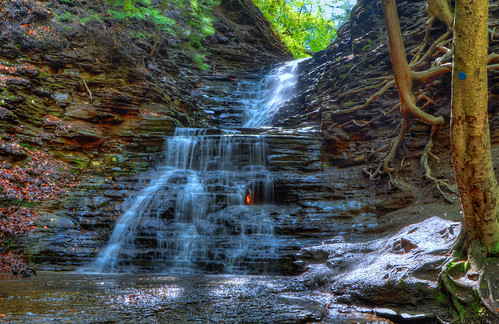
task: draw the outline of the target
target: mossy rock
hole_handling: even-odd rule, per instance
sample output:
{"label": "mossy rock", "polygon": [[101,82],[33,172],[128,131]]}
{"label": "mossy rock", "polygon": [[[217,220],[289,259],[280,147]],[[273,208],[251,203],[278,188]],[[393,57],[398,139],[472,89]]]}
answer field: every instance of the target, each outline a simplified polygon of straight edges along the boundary
{"label": "mossy rock", "polygon": [[53,155],[54,157],[55,158],[74,165],[75,166],[79,168],[87,168],[90,162],[90,158],[86,155],[84,153],[68,151],[55,151]]}

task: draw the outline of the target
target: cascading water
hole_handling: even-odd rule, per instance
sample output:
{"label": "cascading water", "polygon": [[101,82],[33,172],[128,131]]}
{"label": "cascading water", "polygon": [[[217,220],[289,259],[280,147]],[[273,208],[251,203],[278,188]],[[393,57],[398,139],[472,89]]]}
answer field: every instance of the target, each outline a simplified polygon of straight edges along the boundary
{"label": "cascading water", "polygon": [[[101,251],[89,270],[100,272],[115,272],[148,270],[173,273],[191,273],[199,271],[210,271],[236,273],[277,272],[272,268],[278,246],[271,217],[257,206],[273,202],[273,178],[267,167],[267,149],[264,136],[246,135],[234,130],[202,129],[178,128],[174,136],[167,139],[162,165],[154,175],[149,185],[127,201],[129,208],[117,221],[107,246]],[[265,126],[277,110],[296,83],[296,68],[299,61],[295,61],[275,70],[261,82],[264,88],[256,92],[258,96],[270,95],[267,100],[260,98],[250,98],[244,101],[245,108],[253,118],[247,119],[245,127]]]}
{"label": "cascading water", "polygon": [[269,75],[262,79],[252,94],[245,101],[245,118],[244,127],[253,127],[270,126],[273,117],[279,110],[295,93],[295,87],[298,81],[298,75],[297,71],[299,63],[310,58],[305,58],[288,62],[271,71]]}

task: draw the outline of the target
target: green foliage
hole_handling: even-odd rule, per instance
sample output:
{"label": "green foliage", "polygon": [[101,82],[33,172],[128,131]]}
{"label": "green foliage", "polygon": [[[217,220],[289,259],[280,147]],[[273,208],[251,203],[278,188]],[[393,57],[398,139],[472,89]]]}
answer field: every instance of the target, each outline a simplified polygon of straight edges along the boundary
{"label": "green foliage", "polygon": [[215,30],[213,26],[213,22],[214,18],[212,13],[213,7],[220,4],[220,0],[173,0],[182,11],[183,16],[186,18],[187,24],[186,28],[181,28],[178,33],[184,39],[183,46],[188,49],[190,49],[190,56],[200,69],[206,70],[210,67],[206,62],[206,51],[202,45],[202,41],[204,38],[213,34]]}
{"label": "green foliage", "polygon": [[[114,50],[121,48],[123,35],[128,35],[132,37],[147,40],[152,37],[154,41],[153,49],[149,55],[154,56],[157,44],[164,33],[168,34],[179,39],[179,47],[184,48],[200,69],[206,69],[210,67],[206,62],[207,53],[202,44],[204,38],[213,34],[215,30],[213,24],[213,7],[220,5],[220,0],[104,0],[106,11],[102,12],[90,10],[78,16],[74,16],[68,11],[56,16],[60,22],[69,23],[77,22],[83,25],[93,22],[111,22],[114,39]],[[141,26],[154,27],[155,34],[139,28],[137,23]],[[62,3],[70,4],[72,0],[57,0]]]}
{"label": "green foliage", "polygon": [[353,3],[348,0],[337,0],[339,1],[339,5],[333,6],[332,7],[343,13],[341,14],[333,14],[333,19],[337,24],[339,26],[343,25],[348,19],[350,17],[352,8],[353,8]]}
{"label": "green foliage", "polygon": [[361,51],[364,51],[368,49],[369,48],[370,48],[372,42],[371,39],[367,39],[367,44],[361,48]]}
{"label": "green foliage", "polygon": [[165,16],[161,13],[159,8],[153,6],[150,0],[107,0],[111,7],[108,11],[111,19],[115,21],[122,22],[126,24],[133,20],[144,20],[158,26],[162,29],[171,31],[170,26],[175,23],[175,21]]}
{"label": "green foliage", "polygon": [[107,4],[111,7],[107,10],[109,17],[113,23],[114,35],[114,48],[117,49],[121,46],[121,42],[124,29],[133,21],[146,21],[151,23],[156,26],[161,30],[171,31],[170,27],[175,21],[165,16],[163,12],[160,12],[159,8],[153,6],[150,0],[107,0]]}
{"label": "green foliage", "polygon": [[88,10],[85,17],[79,20],[79,23],[83,25],[89,22],[101,22],[103,21],[101,17],[96,13],[92,10]]}
{"label": "green foliage", "polygon": [[72,14],[69,12],[64,12],[63,14],[59,15],[57,15],[57,19],[62,22],[72,22],[76,21],[76,17]]}
{"label": "green foliage", "polygon": [[499,256],[499,243],[497,243],[492,249],[489,254],[495,257]]}
{"label": "green foliage", "polygon": [[[333,17],[325,17],[325,8],[316,0],[252,0],[260,9],[264,15],[272,24],[281,38],[296,58],[300,58],[309,56],[313,53],[323,49],[330,44],[332,40],[336,37],[337,25]],[[347,19],[349,14],[347,7],[349,3],[347,0],[343,0],[346,13],[340,21]],[[334,0],[330,3],[335,3],[342,0]]]}
{"label": "green foliage", "polygon": [[192,59],[200,69],[205,70],[209,69],[210,67],[210,65],[206,63],[205,62],[205,56],[198,53],[191,54],[191,56]]}
{"label": "green foliage", "polygon": [[134,33],[133,36],[134,37],[138,39],[146,39],[147,37],[144,33],[138,32],[140,33]]}
{"label": "green foliage", "polygon": [[[205,59],[206,54],[201,40],[214,33],[212,8],[219,4],[219,0],[162,0],[153,5],[151,0],[106,0],[109,6],[108,17],[113,22],[113,26],[115,33],[115,41],[114,45],[116,49],[120,47],[123,29],[133,22],[142,21],[149,23],[156,27],[157,31],[156,39],[159,40],[159,33],[164,32],[177,37],[182,38],[182,46],[191,52],[191,59],[202,69],[210,68]],[[180,9],[181,14],[187,22],[187,26],[180,26],[179,22],[167,16],[168,11],[167,7],[174,9]],[[137,33],[141,37],[146,35],[142,33]]]}
{"label": "green foliage", "polygon": [[441,289],[439,289],[435,297],[438,302],[442,304],[446,304],[448,302],[448,298],[445,292]]}

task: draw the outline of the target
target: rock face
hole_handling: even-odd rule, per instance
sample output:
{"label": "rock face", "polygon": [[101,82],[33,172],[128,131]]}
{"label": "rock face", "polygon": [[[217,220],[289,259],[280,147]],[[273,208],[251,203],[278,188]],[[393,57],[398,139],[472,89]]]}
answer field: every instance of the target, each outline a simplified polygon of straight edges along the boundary
{"label": "rock face", "polygon": [[[281,112],[279,124],[292,126],[314,121],[321,124],[322,136],[324,140],[324,151],[329,161],[337,165],[347,166],[362,163],[368,155],[379,157],[373,151],[389,143],[401,119],[398,109],[392,109],[399,101],[396,87],[392,86],[377,99],[371,102],[363,108],[346,113],[341,113],[365,103],[370,97],[378,92],[392,75],[390,56],[380,1],[362,0],[353,8],[351,19],[339,29],[337,39],[325,50],[315,53],[312,59],[304,64],[300,86],[302,91],[288,107]],[[445,154],[449,147],[450,85],[450,72],[429,82],[421,84],[415,92],[427,94],[433,100],[424,110],[436,116],[443,116],[446,121],[443,129],[440,133],[436,153]],[[415,55],[411,54],[423,43],[426,27],[425,1],[405,1],[397,3],[404,43],[409,60]],[[406,137],[406,156],[417,154],[427,142],[430,125],[417,121]],[[491,71],[489,79],[489,110],[491,114],[491,125],[495,123],[497,92],[497,73]],[[432,42],[446,31],[444,25],[436,21],[429,36]],[[495,24],[497,19],[497,7],[490,6],[491,25]],[[490,53],[497,52],[497,42],[493,41],[490,45]],[[496,136],[492,130],[492,141]]]}
{"label": "rock face", "polygon": [[433,305],[436,299],[436,283],[434,279],[439,273],[438,266],[444,263],[447,257],[446,253],[456,241],[461,227],[460,223],[447,221],[437,217],[431,217],[422,222],[405,227],[396,234],[377,240],[362,243],[342,242],[336,242],[302,249],[301,257],[310,263],[310,271],[302,276],[303,280],[309,285],[313,285],[325,280],[332,285],[332,289],[340,298],[341,302],[351,302],[355,300],[378,305],[402,306],[416,308],[426,304]]}
{"label": "rock face", "polygon": [[[368,172],[376,168],[383,155],[383,148],[396,136],[401,119],[396,105],[400,102],[394,85],[375,100],[361,107],[383,87],[392,75],[390,59],[380,1],[360,0],[352,11],[352,17],[338,32],[339,37],[326,49],[315,54],[311,60],[304,62],[300,86],[302,91],[279,114],[276,124],[285,127],[297,127],[301,125],[320,125],[323,159],[336,167],[329,184],[336,184],[338,174],[348,175],[346,181],[349,185],[360,184],[355,192],[364,198],[371,197],[368,207],[358,215],[368,215],[371,211],[375,216],[361,222],[365,228],[357,228],[361,236],[343,235],[325,238],[323,245],[301,249],[301,260],[308,271],[301,277],[308,288],[318,287],[337,294],[336,303],[372,305],[399,308],[421,315],[421,322],[430,321],[433,316],[429,309],[439,307],[435,290],[438,273],[436,269],[445,259],[445,248],[450,248],[460,228],[454,221],[461,221],[457,196],[445,190],[445,198],[438,192],[433,183],[424,178],[425,172],[419,161],[421,153],[429,138],[430,126],[417,121],[409,131],[392,165],[394,169],[391,176],[368,180]],[[449,127],[450,111],[450,73],[418,86],[417,94],[425,93],[433,100],[424,110],[430,113],[445,118],[445,124],[433,149],[438,159],[430,161],[432,175],[454,184],[450,153]],[[404,1],[397,4],[409,61],[425,37],[426,1]],[[489,75],[489,106],[493,155],[497,166],[499,162],[499,151],[496,145],[497,93],[498,74],[492,70]],[[418,320],[412,316],[386,312],[382,315],[397,322]],[[361,199],[351,199],[346,188],[330,186],[327,193],[345,194],[341,202]],[[432,42],[445,32],[445,27],[438,22],[429,34]],[[498,7],[490,6],[490,24],[497,24]],[[492,40],[489,53],[497,52],[498,43]],[[352,222],[363,217],[350,215]],[[419,242],[433,242],[431,247]],[[392,186],[393,178],[400,186]],[[338,225],[336,220],[328,223]]]}
{"label": "rock face", "polygon": [[[359,168],[344,170],[320,164],[321,141],[318,132],[308,129],[298,130],[266,129],[265,136],[268,148],[268,166],[273,179],[274,195],[274,204],[269,206],[255,206],[249,209],[245,206],[224,207],[223,211],[207,214],[208,218],[214,218],[221,230],[218,236],[226,235],[226,239],[221,241],[226,248],[219,255],[230,253],[230,246],[239,239],[235,233],[240,233],[240,226],[251,228],[253,219],[264,217],[268,218],[274,234],[275,250],[272,258],[266,258],[266,265],[255,259],[254,263],[245,263],[249,272],[296,273],[303,269],[303,260],[297,260],[295,255],[300,248],[320,243],[340,235],[347,235],[358,242],[366,231],[375,233],[380,230],[376,209],[372,207],[376,200],[373,191],[369,189],[369,182],[361,176]],[[98,176],[86,179],[78,189],[56,206],[46,206],[57,212],[46,214],[39,224],[39,230],[29,236],[31,260],[41,267],[51,269],[69,269],[90,264],[108,240],[115,222],[130,206],[130,201],[156,177],[157,171],[143,173],[134,178],[124,177],[111,178]],[[161,218],[174,219],[176,202],[161,197],[176,196],[175,190],[181,186],[178,182],[155,194],[156,206],[161,209]],[[150,229],[145,222],[138,226],[138,245],[151,246],[156,244],[147,243]],[[206,260],[202,268],[216,272],[224,269],[222,265]],[[214,184],[213,190],[221,194],[227,190],[217,181],[205,181]],[[147,260],[140,257],[135,264],[145,270],[150,267]],[[215,253],[219,247],[210,249],[210,253]],[[116,163],[123,157],[115,155]],[[356,184],[352,186],[351,179],[355,179]]]}
{"label": "rock face", "polygon": [[[22,141],[57,153],[59,158],[76,165],[80,159],[69,153],[77,151],[84,155],[83,160],[103,165],[102,154],[129,151],[128,145],[137,147],[142,152],[160,151],[164,135],[172,134],[175,127],[204,125],[208,116],[204,111],[206,95],[200,80],[209,88],[211,83],[236,81],[244,71],[288,59],[289,55],[265,24],[259,27],[254,21],[263,19],[251,1],[237,1],[225,0],[215,10],[216,32],[205,41],[214,68],[206,72],[199,70],[194,63],[185,63],[186,58],[181,49],[174,49],[169,38],[163,38],[156,56],[152,59],[148,58],[147,41],[129,36],[118,51],[112,50],[112,34],[105,23],[92,22],[88,23],[66,22],[59,17],[68,13],[76,17],[88,10],[99,10],[91,5],[75,1],[70,7],[53,2],[41,3],[34,7],[28,2],[20,4],[18,9],[10,0],[2,4],[1,12],[11,12],[2,23],[0,60],[2,75],[0,84],[3,89],[0,99],[0,126],[4,134],[11,134]],[[17,11],[23,11],[24,18],[37,23],[23,25]],[[21,50],[14,46],[14,41],[18,43]]]}

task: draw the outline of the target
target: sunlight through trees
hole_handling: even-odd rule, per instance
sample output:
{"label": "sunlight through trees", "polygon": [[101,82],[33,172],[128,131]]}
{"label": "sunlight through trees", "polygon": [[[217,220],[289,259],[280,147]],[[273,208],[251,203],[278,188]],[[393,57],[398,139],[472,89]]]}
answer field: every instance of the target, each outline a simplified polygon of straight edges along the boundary
{"label": "sunlight through trees", "polygon": [[[340,24],[348,19],[351,7],[350,1],[344,0],[337,0],[333,1],[327,6],[319,1],[313,0],[292,0],[288,1],[284,0],[254,0],[254,3],[258,6],[265,16],[272,24],[283,41],[293,54],[295,58],[301,58],[309,56],[314,53],[325,48],[335,39],[337,30]],[[332,4],[338,4],[337,7],[343,10],[343,14],[335,17],[328,17],[326,13],[332,6]]]}

